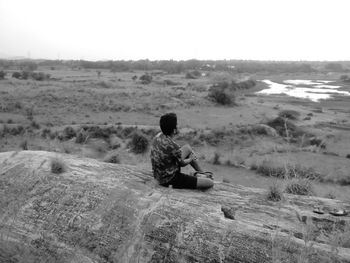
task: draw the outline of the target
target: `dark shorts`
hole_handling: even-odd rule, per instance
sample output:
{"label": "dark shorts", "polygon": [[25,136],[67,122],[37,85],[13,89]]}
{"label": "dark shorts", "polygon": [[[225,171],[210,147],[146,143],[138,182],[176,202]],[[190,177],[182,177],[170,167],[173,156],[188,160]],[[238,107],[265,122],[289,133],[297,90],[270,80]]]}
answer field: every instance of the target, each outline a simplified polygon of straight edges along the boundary
{"label": "dark shorts", "polygon": [[172,184],[173,188],[180,189],[196,189],[197,187],[197,177],[181,173],[178,173],[171,181],[165,184],[163,184],[161,185],[167,187]]}

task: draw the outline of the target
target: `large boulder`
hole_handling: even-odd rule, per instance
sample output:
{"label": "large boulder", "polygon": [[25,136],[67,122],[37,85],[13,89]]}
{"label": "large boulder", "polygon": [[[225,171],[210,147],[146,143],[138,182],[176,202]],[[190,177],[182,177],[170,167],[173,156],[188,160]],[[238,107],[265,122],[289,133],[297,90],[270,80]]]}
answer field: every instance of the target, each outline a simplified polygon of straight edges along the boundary
{"label": "large boulder", "polygon": [[[338,218],[328,214],[319,215],[311,212],[316,205],[328,208],[340,207],[350,210],[350,205],[334,200],[321,198],[286,195],[284,200],[278,203],[267,201],[265,190],[216,182],[214,188],[208,191],[178,190],[158,186],[148,171],[143,171],[134,166],[110,164],[91,159],[62,154],[40,151],[0,152],[0,262],[239,262],[243,263],[264,262],[296,262],[300,257],[310,262],[350,262],[350,245],[345,242],[338,242],[335,248],[333,240],[335,235],[344,233],[349,217]],[[65,172],[54,175],[51,170],[51,159],[65,164]]]}

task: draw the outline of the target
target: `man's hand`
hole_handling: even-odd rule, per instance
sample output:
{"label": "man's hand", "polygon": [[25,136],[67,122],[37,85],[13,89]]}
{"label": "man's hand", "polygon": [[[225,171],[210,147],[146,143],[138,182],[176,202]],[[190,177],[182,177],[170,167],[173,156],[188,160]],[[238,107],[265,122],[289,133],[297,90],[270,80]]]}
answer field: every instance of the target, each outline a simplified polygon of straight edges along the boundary
{"label": "man's hand", "polygon": [[195,154],[193,153],[195,152],[192,152],[187,159],[184,160],[186,164],[188,164],[192,162],[193,160],[197,160],[197,158]]}

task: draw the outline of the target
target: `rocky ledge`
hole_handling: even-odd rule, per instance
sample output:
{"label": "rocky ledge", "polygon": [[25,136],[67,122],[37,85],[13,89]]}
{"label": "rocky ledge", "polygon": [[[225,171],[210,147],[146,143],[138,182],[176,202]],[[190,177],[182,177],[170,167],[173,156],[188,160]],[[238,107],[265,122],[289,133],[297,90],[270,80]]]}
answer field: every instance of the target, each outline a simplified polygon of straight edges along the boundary
{"label": "rocky ledge", "polygon": [[[223,183],[216,183],[213,189],[206,191],[177,190],[160,187],[156,184],[149,171],[143,171],[134,166],[103,163],[97,160],[56,153],[39,151],[0,152],[0,262],[202,262],[240,262],[245,263],[260,262],[350,262],[349,216],[337,217],[328,213],[320,214],[312,213],[315,207],[322,206],[326,211],[335,208],[350,209],[350,204],[330,199],[286,195],[281,202],[266,201],[266,190],[250,188]],[[51,160],[64,164],[64,172],[56,174],[51,171]]]}

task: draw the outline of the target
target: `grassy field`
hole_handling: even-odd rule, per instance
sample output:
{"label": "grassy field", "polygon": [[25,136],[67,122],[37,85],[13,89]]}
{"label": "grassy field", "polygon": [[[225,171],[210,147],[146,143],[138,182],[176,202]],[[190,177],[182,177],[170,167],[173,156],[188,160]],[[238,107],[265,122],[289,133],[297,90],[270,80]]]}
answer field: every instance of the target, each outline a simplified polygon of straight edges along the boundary
{"label": "grassy field", "polygon": [[[279,95],[265,96],[254,94],[267,86],[259,80],[267,79],[278,82],[289,79],[328,80],[339,81],[341,73],[333,74],[316,73],[304,74],[243,74],[214,71],[203,71],[201,75],[195,78],[188,78],[185,73],[172,74],[156,71],[113,72],[106,70],[59,68],[52,69],[40,67],[36,70],[51,75],[50,79],[39,81],[31,79],[27,80],[12,78],[10,70],[4,80],[0,80],[0,151],[21,150],[46,150],[70,153],[118,163],[134,164],[150,170],[149,149],[135,153],[132,142],[136,127],[143,132],[149,142],[158,131],[159,116],[167,112],[176,112],[181,133],[177,139],[180,144],[190,143],[196,151],[204,168],[214,172],[216,180],[268,189],[277,180],[285,187],[294,178],[305,178],[311,181],[313,190],[308,194],[350,201],[350,97],[340,96],[320,102],[316,102]],[[234,105],[225,106],[216,103],[208,98],[208,92],[211,86],[218,82],[234,80],[239,83],[248,79],[256,79],[256,85],[250,89],[234,90]],[[283,123],[272,122],[285,110],[296,112],[296,116],[292,121],[282,117]],[[146,74],[152,76],[152,80],[147,85],[140,77]],[[342,84],[342,90],[350,90],[349,84]]]}

